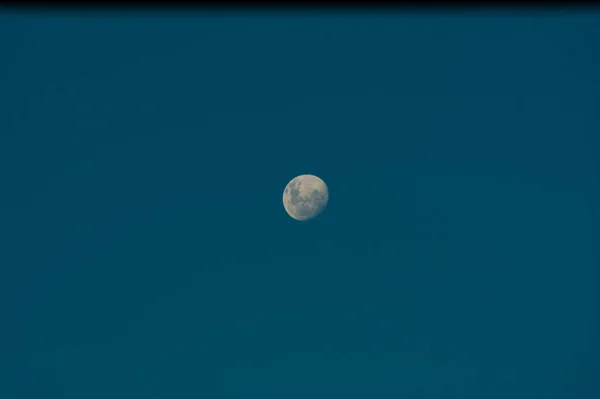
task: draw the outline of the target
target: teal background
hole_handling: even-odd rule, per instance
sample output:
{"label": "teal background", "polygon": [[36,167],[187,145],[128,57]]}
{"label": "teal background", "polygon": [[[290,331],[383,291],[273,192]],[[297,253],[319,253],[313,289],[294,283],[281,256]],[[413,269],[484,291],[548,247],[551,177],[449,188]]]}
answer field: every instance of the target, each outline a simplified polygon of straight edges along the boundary
{"label": "teal background", "polygon": [[[0,397],[4,399],[185,398],[502,398],[600,398],[599,226],[600,72],[600,13],[556,12],[321,13],[198,14],[113,12],[65,13],[0,13]],[[304,173],[317,174],[327,182],[331,196],[326,212],[310,222],[297,223],[285,214],[280,198],[289,179]]]}

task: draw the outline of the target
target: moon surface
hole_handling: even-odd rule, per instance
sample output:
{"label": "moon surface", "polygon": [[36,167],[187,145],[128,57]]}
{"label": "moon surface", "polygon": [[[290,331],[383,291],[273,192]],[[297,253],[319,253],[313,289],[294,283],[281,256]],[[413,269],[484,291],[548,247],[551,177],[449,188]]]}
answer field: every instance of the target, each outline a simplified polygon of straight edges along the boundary
{"label": "moon surface", "polygon": [[305,174],[293,178],[287,185],[283,194],[283,204],[286,211],[293,219],[300,221],[305,221],[313,218],[321,213],[325,208],[328,202],[329,197],[328,188],[324,181],[315,175]]}

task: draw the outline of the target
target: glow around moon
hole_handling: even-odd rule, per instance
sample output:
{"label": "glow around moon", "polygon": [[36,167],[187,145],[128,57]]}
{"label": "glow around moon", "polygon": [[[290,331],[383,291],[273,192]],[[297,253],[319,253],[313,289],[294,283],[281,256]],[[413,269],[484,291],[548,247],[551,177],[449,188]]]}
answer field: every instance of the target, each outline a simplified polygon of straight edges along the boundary
{"label": "glow around moon", "polygon": [[313,175],[305,174],[296,177],[289,182],[286,187],[283,194],[283,202],[286,212],[293,218],[299,221],[305,221],[313,218],[322,212],[325,208],[328,202],[329,197],[328,188],[324,181],[318,177]]}

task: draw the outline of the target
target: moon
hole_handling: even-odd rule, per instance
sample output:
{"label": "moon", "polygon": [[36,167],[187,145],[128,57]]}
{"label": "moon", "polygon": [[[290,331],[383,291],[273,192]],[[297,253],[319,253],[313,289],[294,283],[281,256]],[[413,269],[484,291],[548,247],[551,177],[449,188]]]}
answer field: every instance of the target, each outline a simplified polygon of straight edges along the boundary
{"label": "moon", "polygon": [[305,221],[313,218],[320,214],[326,207],[329,198],[328,187],[322,179],[316,176],[308,174],[304,174],[294,178],[286,185],[283,195],[283,204],[286,211],[293,219],[300,221]]}

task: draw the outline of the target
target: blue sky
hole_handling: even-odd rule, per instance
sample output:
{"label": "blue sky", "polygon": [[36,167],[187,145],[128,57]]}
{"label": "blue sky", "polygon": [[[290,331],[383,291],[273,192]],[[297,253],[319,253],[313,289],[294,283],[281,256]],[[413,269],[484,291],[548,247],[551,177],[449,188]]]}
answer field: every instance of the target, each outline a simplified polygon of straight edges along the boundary
{"label": "blue sky", "polygon": [[[591,12],[365,14],[353,13],[255,14],[7,13],[0,15],[0,287],[1,333],[0,398],[318,398],[597,398],[600,392],[598,283],[600,103],[600,14]],[[288,180],[304,172],[321,176],[329,185],[330,201],[323,215],[301,224],[286,215],[280,199]]]}

